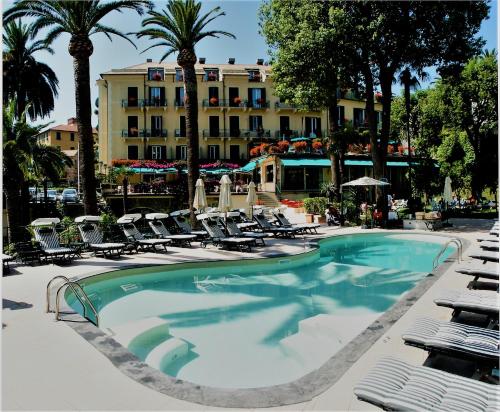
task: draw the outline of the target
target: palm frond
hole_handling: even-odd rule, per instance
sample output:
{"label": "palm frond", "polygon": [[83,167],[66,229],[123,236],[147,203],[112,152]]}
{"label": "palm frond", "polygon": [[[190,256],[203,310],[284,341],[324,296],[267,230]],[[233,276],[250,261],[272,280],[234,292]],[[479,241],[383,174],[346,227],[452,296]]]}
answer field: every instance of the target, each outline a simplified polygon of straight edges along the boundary
{"label": "palm frond", "polygon": [[102,25],[103,24],[96,23],[98,24],[95,24],[93,29],[90,31],[89,36],[97,33],[101,33],[106,35],[111,42],[112,40],[111,34],[122,38],[126,40],[134,46],[134,48],[138,48],[137,47],[133,41],[125,34],[111,27]]}

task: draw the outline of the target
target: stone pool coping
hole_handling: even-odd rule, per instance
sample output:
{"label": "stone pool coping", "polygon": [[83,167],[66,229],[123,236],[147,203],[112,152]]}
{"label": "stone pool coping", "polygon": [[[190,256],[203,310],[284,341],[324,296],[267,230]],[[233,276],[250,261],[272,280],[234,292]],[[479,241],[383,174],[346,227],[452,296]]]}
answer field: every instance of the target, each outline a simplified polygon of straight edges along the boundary
{"label": "stone pool coping", "polygon": [[[220,388],[196,384],[169,376],[143,362],[112,338],[90,322],[78,315],[79,321],[66,323],[89,343],[110,360],[110,362],[124,374],[139,383],[154,390],[177,399],[208,406],[234,408],[260,408],[290,405],[309,401],[327,390],[341,378],[344,374],[366,351],[399,320],[420,297],[452,266],[458,253],[458,249],[440,265],[424,278],[401,299],[327,361],[319,368],[289,383],[259,388],[240,389]],[[421,235],[458,238],[462,241],[464,251],[471,243],[462,237],[439,233],[416,233],[417,237]],[[332,236],[318,240],[318,243],[333,237],[354,235],[351,233]],[[390,231],[395,234],[412,234],[404,231]],[[127,268],[135,267],[154,266],[159,265],[132,265]],[[97,275],[93,273],[85,275],[79,279]],[[293,254],[293,256],[299,256],[309,251]],[[292,254],[280,254],[280,258]]]}

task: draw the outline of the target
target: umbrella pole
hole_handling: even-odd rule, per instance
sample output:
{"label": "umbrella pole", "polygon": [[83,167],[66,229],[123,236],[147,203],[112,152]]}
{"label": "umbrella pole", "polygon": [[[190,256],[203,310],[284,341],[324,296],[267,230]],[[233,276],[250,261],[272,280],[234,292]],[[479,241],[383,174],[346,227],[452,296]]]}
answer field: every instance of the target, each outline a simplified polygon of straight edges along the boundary
{"label": "umbrella pole", "polygon": [[343,192],[341,187],[341,193],[340,191],[341,196],[340,211],[340,226],[343,226],[344,217],[343,210]]}

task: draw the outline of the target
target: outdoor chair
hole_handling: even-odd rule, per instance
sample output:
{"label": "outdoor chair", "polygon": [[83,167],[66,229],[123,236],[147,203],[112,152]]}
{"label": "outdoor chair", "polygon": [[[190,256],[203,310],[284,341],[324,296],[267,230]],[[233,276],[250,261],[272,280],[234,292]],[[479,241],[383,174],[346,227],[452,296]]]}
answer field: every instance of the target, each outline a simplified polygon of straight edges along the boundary
{"label": "outdoor chair", "polygon": [[434,299],[434,303],[439,306],[448,307],[454,309],[453,316],[457,316],[462,311],[464,311],[481,314],[498,319],[499,309],[498,296],[495,291],[489,293],[474,291],[467,291],[447,290],[442,292],[438,298]]}
{"label": "outdoor chair", "polygon": [[320,224],[312,223],[296,224],[292,224],[281,211],[273,211],[273,214],[277,220],[280,226],[287,228],[294,228],[301,231],[303,233],[309,232],[312,233],[317,233],[317,229],[321,226]]}
{"label": "outdoor chair", "polygon": [[[210,239],[210,242],[217,246],[225,247],[229,249],[234,248],[240,251],[246,251],[251,252],[251,247],[255,245],[255,239],[251,239],[242,237],[227,237],[220,228],[217,223],[207,215],[203,214],[196,217],[200,220],[203,226],[206,230]],[[205,247],[208,242],[205,239],[202,243],[202,247]]]}
{"label": "outdoor chair", "polygon": [[477,250],[479,251],[475,251],[468,255],[468,256],[473,258],[476,259],[481,260],[484,262],[499,262],[499,256],[498,252],[481,250]]}
{"label": "outdoor chair", "polygon": [[57,218],[40,218],[32,222],[31,226],[34,232],[35,240],[39,242],[42,252],[46,259],[52,262],[58,260],[71,262],[79,252],[73,248],[65,247],[61,247],[58,236],[55,229],[55,225],[61,221]]}
{"label": "outdoor chair", "polygon": [[124,243],[104,242],[103,239],[104,237],[102,232],[97,225],[100,220],[100,216],[83,216],[75,218],[75,221],[83,241],[86,245],[95,255],[102,254],[104,258],[115,256],[119,258],[124,251],[126,245]]}
{"label": "outdoor chair", "polygon": [[3,270],[4,273],[8,273],[10,272],[10,268],[9,264],[14,260],[13,256],[8,255],[6,254],[2,254],[1,257],[2,262]]}
{"label": "outdoor chair", "polygon": [[258,229],[258,223],[249,218],[246,214],[244,209],[239,209],[239,216],[240,220],[237,224],[238,228],[243,231],[254,231],[257,227]]}
{"label": "outdoor chair", "polygon": [[500,239],[500,238],[496,236],[492,236],[491,235],[487,236],[484,236],[477,238],[477,241],[480,242],[484,241],[493,242],[499,243]]}
{"label": "outdoor chair", "polygon": [[229,212],[226,217],[221,215],[218,220],[231,237],[241,237],[245,238],[254,239],[257,245],[258,240],[262,246],[265,246],[264,238],[268,237],[267,233],[255,232],[245,232],[241,231],[237,224],[235,219],[239,214],[239,212]]}
{"label": "outdoor chair", "polygon": [[170,214],[170,216],[173,220],[179,229],[181,233],[185,234],[196,235],[196,236],[198,240],[202,240],[207,237],[208,233],[204,230],[192,230],[188,220],[182,215],[180,214]]}
{"label": "outdoor chair", "polygon": [[254,219],[258,224],[262,232],[266,232],[271,233],[275,236],[294,238],[298,234],[302,231],[300,229],[290,228],[281,227],[272,225],[266,218],[263,214],[254,214]]}
{"label": "outdoor chair", "polygon": [[157,246],[162,246],[167,252],[167,245],[171,243],[171,239],[158,239],[146,238],[146,236],[138,230],[134,223],[142,218],[142,214],[126,214],[118,219],[117,223],[121,225],[124,234],[128,240],[135,243],[138,247],[144,251],[149,250],[153,252],[157,252]]}
{"label": "outdoor chair", "polygon": [[497,411],[500,406],[500,394],[497,386],[423,366],[414,366],[393,357],[383,357],[354,388],[354,393],[360,400],[370,403],[386,410],[413,411]]}
{"label": "outdoor chair", "polygon": [[191,241],[195,241],[198,235],[192,234],[171,234],[167,228],[160,219],[168,217],[168,214],[158,213],[146,214],[146,219],[148,219],[148,223],[155,235],[162,239],[169,239],[175,244],[180,246],[184,246],[191,247]]}
{"label": "outdoor chair", "polygon": [[479,244],[480,248],[486,250],[494,251],[498,252],[499,250],[499,243],[497,242],[485,241],[481,241]]}
{"label": "outdoor chair", "polygon": [[498,350],[500,339],[500,331],[488,329],[451,322],[445,322],[436,320],[429,318],[419,318],[402,336],[405,344],[423,349],[430,352],[438,352],[463,358],[471,358],[475,360],[487,361],[498,364],[500,354]]}
{"label": "outdoor chair", "polygon": [[30,264],[30,265],[34,262],[41,263],[41,257],[43,252],[38,242],[34,242],[28,241],[30,242],[19,242],[15,244],[15,256],[21,263],[26,264]]}

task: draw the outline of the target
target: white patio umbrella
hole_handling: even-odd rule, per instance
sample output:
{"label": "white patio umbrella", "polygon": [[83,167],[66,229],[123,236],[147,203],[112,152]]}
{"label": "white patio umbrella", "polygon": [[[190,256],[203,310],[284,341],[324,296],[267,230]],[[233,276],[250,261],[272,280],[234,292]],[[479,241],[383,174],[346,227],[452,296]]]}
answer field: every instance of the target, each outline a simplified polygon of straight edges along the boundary
{"label": "white patio umbrella", "polygon": [[225,220],[227,220],[227,212],[231,210],[232,206],[231,193],[231,181],[228,175],[223,175],[220,181],[220,189],[218,209],[225,214]]}
{"label": "white patio umbrella", "polygon": [[445,202],[446,208],[447,208],[449,203],[453,200],[452,197],[452,189],[451,185],[452,181],[450,177],[448,175],[445,179],[444,189],[443,194],[443,198]]}
{"label": "white patio umbrella", "polygon": [[195,194],[193,202],[193,206],[196,210],[201,211],[202,211],[208,206],[207,201],[203,180],[200,178],[196,181],[195,188]]}
{"label": "white patio umbrella", "polygon": [[257,202],[256,187],[255,182],[251,181],[248,186],[248,193],[246,198],[246,202],[250,207],[250,218],[253,218],[253,207]]}

